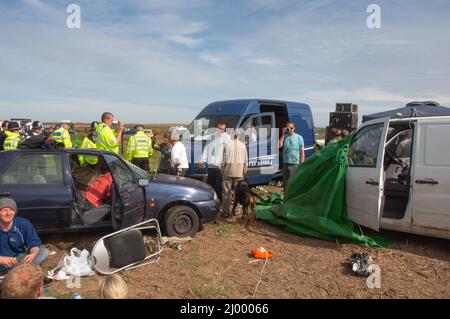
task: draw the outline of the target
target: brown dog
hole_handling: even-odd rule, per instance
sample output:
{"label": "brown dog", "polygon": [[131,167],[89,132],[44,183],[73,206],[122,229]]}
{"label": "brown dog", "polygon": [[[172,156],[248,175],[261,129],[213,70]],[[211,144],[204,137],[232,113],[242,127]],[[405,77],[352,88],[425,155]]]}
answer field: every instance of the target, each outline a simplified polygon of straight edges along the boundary
{"label": "brown dog", "polygon": [[238,203],[242,205],[243,210],[242,219],[244,220],[244,224],[247,225],[254,222],[256,218],[256,211],[255,213],[257,198],[263,201],[265,201],[261,196],[253,192],[249,187],[245,180],[239,180],[236,184],[234,188],[234,198],[232,211],[235,211]]}

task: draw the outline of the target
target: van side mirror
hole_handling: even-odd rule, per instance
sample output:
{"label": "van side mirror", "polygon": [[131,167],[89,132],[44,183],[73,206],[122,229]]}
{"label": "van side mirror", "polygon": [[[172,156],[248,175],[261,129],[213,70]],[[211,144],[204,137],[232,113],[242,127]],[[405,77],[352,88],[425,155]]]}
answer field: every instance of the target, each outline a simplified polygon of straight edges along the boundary
{"label": "van side mirror", "polygon": [[149,180],[145,178],[142,178],[138,180],[138,183],[139,187],[147,187],[149,184]]}

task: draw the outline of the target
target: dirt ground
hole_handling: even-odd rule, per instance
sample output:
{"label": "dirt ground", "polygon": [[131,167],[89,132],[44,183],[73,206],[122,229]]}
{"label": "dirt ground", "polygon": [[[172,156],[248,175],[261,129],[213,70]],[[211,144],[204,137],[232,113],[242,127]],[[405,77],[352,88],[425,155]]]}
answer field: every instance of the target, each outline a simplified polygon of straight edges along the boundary
{"label": "dirt ground", "polygon": [[[381,235],[393,242],[388,249],[367,248],[287,234],[280,228],[257,221],[249,227],[244,227],[239,220],[227,220],[219,218],[214,223],[208,224],[189,242],[181,244],[180,250],[165,245],[160,260],[156,263],[121,273],[122,278],[129,284],[129,298],[253,298],[291,298],[450,298],[450,258],[449,241],[394,232],[382,231]],[[80,233],[67,235],[47,235],[41,237],[57,254],[50,257],[43,265],[45,270],[55,267],[63,253],[73,247],[90,249],[93,242],[100,237],[103,233]],[[350,271],[347,261],[353,252],[368,252],[381,269],[381,289],[369,289],[366,284],[366,278],[355,275]],[[68,289],[65,281],[51,283],[46,295],[69,299],[72,293],[79,292],[83,298],[97,298],[99,276],[81,278],[81,289]],[[269,247],[273,254],[264,267],[264,261],[255,259],[250,254],[252,248],[260,246]]]}

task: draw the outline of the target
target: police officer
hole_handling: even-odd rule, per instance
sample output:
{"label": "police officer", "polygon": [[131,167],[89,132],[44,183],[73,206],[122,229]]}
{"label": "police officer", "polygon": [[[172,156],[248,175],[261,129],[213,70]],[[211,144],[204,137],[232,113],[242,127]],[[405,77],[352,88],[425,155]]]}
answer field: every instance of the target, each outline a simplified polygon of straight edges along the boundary
{"label": "police officer", "polygon": [[17,149],[18,145],[20,142],[20,135],[19,130],[20,132],[20,127],[19,123],[15,122],[10,122],[8,125],[8,131],[4,132],[6,133],[6,138],[3,145],[4,150],[12,150]]}
{"label": "police officer", "polygon": [[146,171],[149,171],[149,158],[153,153],[152,142],[151,137],[145,134],[143,125],[137,125],[135,128],[137,132],[130,139],[128,143],[127,151],[125,155],[125,159],[132,162],[135,165],[141,168]]}
{"label": "police officer", "polygon": [[100,150],[105,150],[114,152],[119,155],[119,146],[121,142],[122,138],[122,134],[124,130],[124,124],[119,122],[118,131],[116,135],[110,127],[113,123],[114,119],[114,115],[110,112],[103,112],[101,119],[102,123],[99,124],[96,128],[96,148]]}
{"label": "police officer", "polygon": [[54,131],[51,136],[59,145],[64,146],[64,148],[72,148],[72,144],[70,134],[69,135],[70,120],[62,120],[60,123],[60,128]]}
{"label": "police officer", "polygon": [[[99,122],[95,121],[91,123],[90,131],[88,135],[84,138],[81,144],[81,148],[86,149],[96,149],[96,137],[95,139],[96,131],[96,126],[97,128]],[[90,165],[96,165],[98,162],[98,158],[95,156],[79,156],[79,160],[81,165],[85,163],[89,164]]]}
{"label": "police officer", "polygon": [[32,130],[29,135],[29,137],[37,136],[43,134],[43,125],[41,121],[34,121],[32,124]]}

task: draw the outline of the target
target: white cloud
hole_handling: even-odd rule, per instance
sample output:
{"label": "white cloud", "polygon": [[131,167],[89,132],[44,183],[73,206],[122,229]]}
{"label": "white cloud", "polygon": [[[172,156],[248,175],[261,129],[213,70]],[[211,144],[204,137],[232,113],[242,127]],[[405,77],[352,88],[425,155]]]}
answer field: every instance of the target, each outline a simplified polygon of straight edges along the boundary
{"label": "white cloud", "polygon": [[194,48],[199,46],[202,44],[203,40],[199,38],[199,39],[194,38],[190,36],[180,35],[173,35],[167,37],[169,41],[171,41],[178,44],[184,45],[190,48]]}

